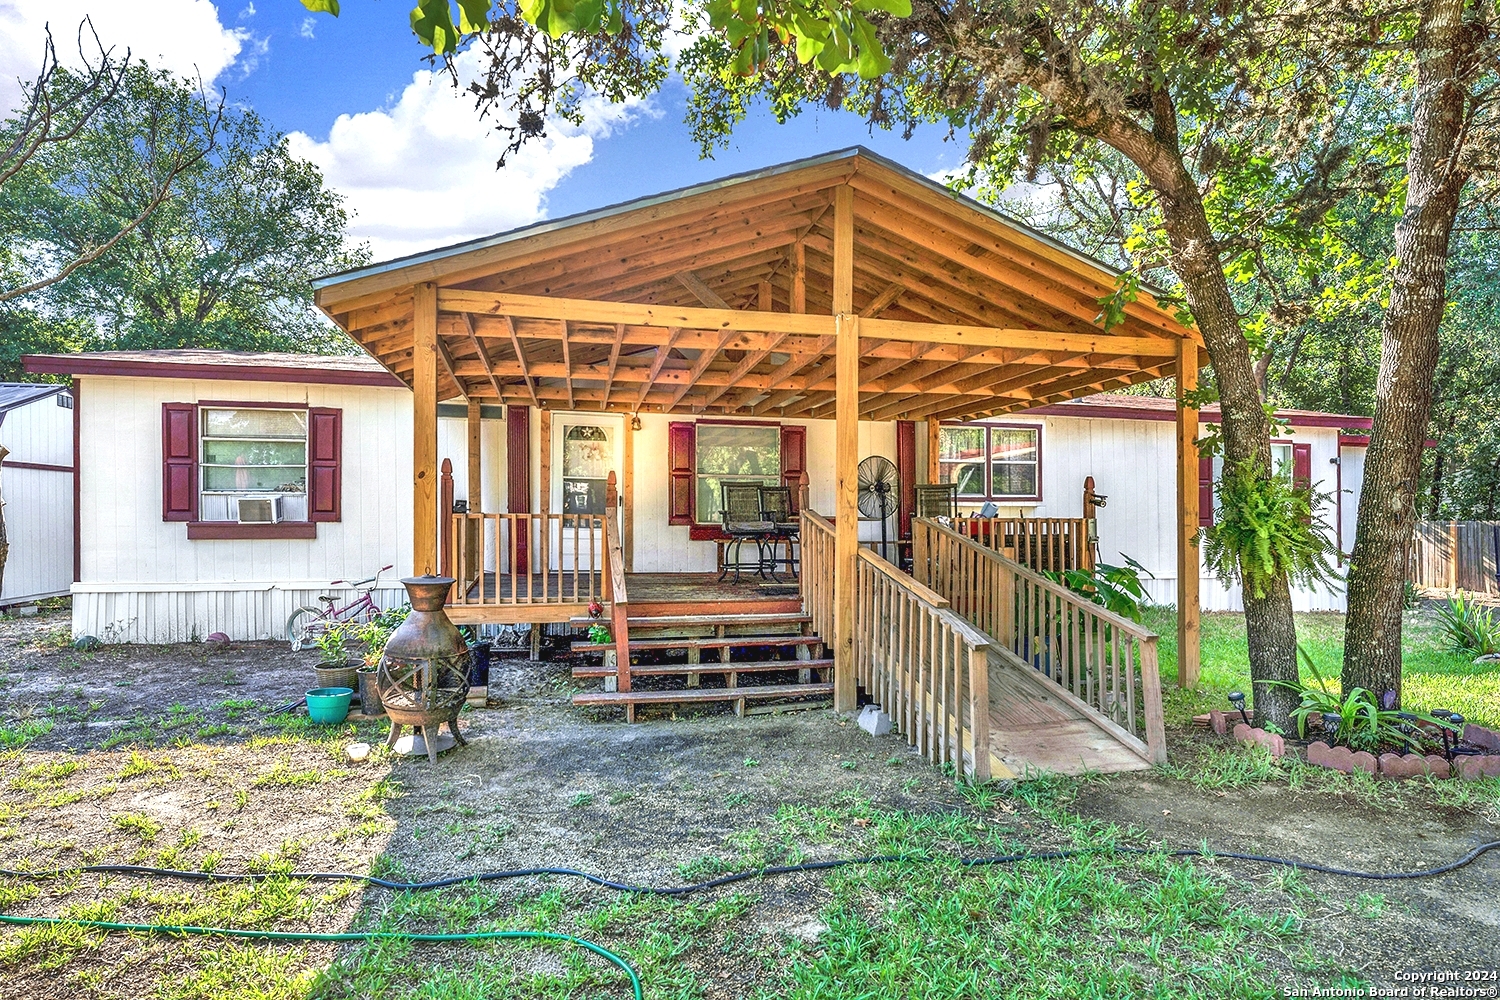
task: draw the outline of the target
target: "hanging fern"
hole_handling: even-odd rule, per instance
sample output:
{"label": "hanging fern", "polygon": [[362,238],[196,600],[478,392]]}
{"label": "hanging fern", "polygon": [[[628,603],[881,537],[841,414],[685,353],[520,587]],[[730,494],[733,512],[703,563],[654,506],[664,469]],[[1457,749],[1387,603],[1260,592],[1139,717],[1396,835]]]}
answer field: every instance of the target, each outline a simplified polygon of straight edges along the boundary
{"label": "hanging fern", "polygon": [[1297,489],[1286,474],[1266,476],[1259,462],[1227,464],[1218,487],[1219,503],[1214,524],[1202,531],[1206,565],[1227,585],[1238,581],[1256,598],[1264,598],[1271,583],[1283,573],[1293,581],[1308,586],[1338,579],[1328,557],[1334,550],[1331,527],[1317,513],[1320,498],[1310,489]]}

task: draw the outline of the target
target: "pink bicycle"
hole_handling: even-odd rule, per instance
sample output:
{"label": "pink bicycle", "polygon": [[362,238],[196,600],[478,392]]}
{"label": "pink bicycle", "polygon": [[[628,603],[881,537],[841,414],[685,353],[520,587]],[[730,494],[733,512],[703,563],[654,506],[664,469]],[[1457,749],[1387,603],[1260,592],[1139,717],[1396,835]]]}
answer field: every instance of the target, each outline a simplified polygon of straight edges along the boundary
{"label": "pink bicycle", "polygon": [[[290,615],[287,624],[287,637],[293,651],[299,651],[322,635],[332,626],[346,624],[363,624],[378,615],[380,610],[371,597],[372,591],[378,586],[381,575],[394,567],[387,564],[370,578],[346,584],[359,590],[359,596],[346,605],[337,608],[338,596],[325,594],[317,598],[322,607],[301,606]],[[337,586],[347,582],[335,579],[329,586]]]}

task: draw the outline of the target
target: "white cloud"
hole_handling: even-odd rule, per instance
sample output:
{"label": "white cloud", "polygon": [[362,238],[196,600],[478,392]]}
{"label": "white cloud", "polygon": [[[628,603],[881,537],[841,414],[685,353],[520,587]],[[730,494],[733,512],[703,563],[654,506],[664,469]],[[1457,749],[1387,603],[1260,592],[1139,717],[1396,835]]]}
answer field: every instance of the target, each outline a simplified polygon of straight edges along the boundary
{"label": "white cloud", "polygon": [[299,33],[301,37],[308,39],[315,39],[316,18],[310,17],[305,17],[301,23]]}
{"label": "white cloud", "polygon": [[[68,65],[78,63],[77,33],[83,14],[87,13],[106,48],[113,46],[119,56],[128,48],[132,57],[210,84],[238,61],[246,48],[252,56],[264,55],[264,43],[257,43],[247,29],[226,29],[212,0],[113,0],[89,5],[92,9],[80,13],[75,5],[58,4],[52,0],[0,0],[0,108],[14,109],[21,93],[18,80],[32,80],[40,66],[45,26],[50,22],[60,58]],[[91,50],[91,38],[84,47]]]}
{"label": "white cloud", "polygon": [[[506,143],[475,110],[472,97],[454,88],[445,75],[419,70],[395,101],[385,109],[339,116],[324,142],[296,132],[290,136],[292,152],[317,164],[332,187],[344,195],[355,214],[350,233],[357,240],[367,240],[378,261],[529,224],[546,217],[546,194],[571,172],[593,158],[594,142],[652,109],[642,104],[615,106],[597,100],[587,108],[586,127],[578,128],[554,121],[548,122],[546,138],[529,142],[499,170],[494,167]],[[467,53],[458,60],[461,79],[473,73],[480,60]]]}

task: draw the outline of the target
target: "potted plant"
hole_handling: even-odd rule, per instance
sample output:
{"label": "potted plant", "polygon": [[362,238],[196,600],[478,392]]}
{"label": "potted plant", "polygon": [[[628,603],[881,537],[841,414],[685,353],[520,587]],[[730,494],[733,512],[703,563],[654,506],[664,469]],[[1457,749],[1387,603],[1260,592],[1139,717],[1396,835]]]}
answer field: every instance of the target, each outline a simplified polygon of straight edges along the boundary
{"label": "potted plant", "polygon": [[383,714],[383,707],[375,680],[379,664],[386,644],[391,636],[410,611],[410,604],[381,612],[369,621],[355,627],[355,637],[364,647],[362,662],[357,671],[358,687],[362,716],[378,716]]}
{"label": "potted plant", "polygon": [[351,662],[349,647],[349,628],[344,625],[332,625],[322,632],[315,641],[319,651],[319,661],[315,668],[317,675],[319,688],[347,688],[352,690],[358,687],[357,663]]}

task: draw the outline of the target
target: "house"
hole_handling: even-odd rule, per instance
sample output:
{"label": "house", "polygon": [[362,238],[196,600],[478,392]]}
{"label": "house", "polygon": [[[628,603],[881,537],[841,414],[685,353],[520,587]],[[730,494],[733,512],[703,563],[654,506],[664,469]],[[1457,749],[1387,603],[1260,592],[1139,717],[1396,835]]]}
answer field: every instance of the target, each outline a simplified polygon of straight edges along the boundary
{"label": "house", "polygon": [[20,605],[44,598],[68,594],[74,575],[74,458],[75,436],[73,398],[67,387],[55,384],[0,384],[0,498],[9,548],[0,582],[0,607]]}
{"label": "house", "polygon": [[[1030,759],[1037,766],[1119,768],[1164,759],[1154,636],[1058,589],[1017,561],[1016,539],[1037,525],[1075,542],[1085,535],[1084,477],[1110,498],[1097,516],[1103,553],[1128,552],[1157,573],[1154,596],[1199,606],[1197,559],[1178,560],[1199,525],[1198,411],[1178,404],[1099,395],[1179,372],[1184,389],[1195,385],[1202,339],[1144,290],[1108,331],[1097,326],[1098,303],[1119,281],[1110,268],[870,152],[854,148],[317,279],[316,303],[367,352],[356,359],[174,352],[28,357],[29,370],[73,375],[80,399],[82,556],[74,630],[152,642],[222,631],[241,637],[277,636],[290,610],[345,580],[394,564],[388,579],[438,571],[456,577],[447,613],[460,624],[586,623],[591,604],[603,606],[611,637],[574,676],[603,684],[574,700],[626,710],[659,703],[823,698],[848,712],[860,692],[888,704],[900,730],[934,759],[980,780],[1015,762],[1048,718],[1068,759]],[[785,506],[801,537],[799,573],[766,572],[719,516],[728,483]],[[859,517],[859,462],[886,457],[902,483],[887,535],[910,533],[911,574],[877,554],[882,524]],[[913,509],[916,482],[955,482],[966,509],[1003,505],[978,542]],[[1346,418],[1297,426],[1317,463]],[[1196,670],[1197,615],[1182,615],[1183,682]],[[646,651],[676,651],[678,660],[647,663]],[[1110,645],[1075,641],[1109,632]]]}

